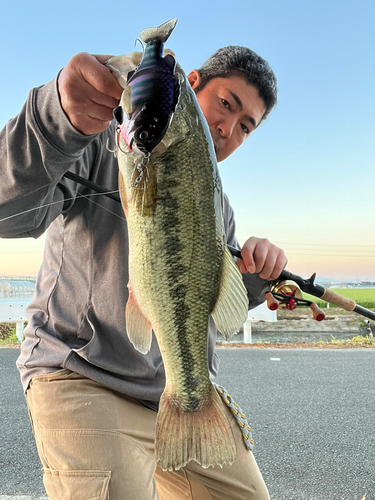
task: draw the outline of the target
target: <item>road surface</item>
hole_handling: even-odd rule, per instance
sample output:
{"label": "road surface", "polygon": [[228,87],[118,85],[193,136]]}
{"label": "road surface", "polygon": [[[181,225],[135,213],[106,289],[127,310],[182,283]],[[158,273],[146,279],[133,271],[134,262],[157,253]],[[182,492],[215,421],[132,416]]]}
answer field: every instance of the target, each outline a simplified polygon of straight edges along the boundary
{"label": "road surface", "polygon": [[[366,493],[366,500],[375,500],[375,435],[373,430],[375,413],[375,350],[261,349],[229,349],[221,348],[217,351],[221,361],[219,383],[223,385],[245,412],[252,428],[255,445],[254,453],[269,489],[272,500],[361,500]],[[39,461],[33,439],[15,361],[19,353],[18,349],[0,349],[0,500],[32,500],[45,498]]]}

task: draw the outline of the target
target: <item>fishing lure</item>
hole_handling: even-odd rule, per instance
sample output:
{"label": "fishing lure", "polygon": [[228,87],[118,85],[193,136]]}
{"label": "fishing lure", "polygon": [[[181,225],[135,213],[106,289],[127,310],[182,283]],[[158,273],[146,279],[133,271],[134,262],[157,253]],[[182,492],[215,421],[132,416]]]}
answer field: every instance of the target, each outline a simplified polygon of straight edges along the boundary
{"label": "fishing lure", "polygon": [[[148,28],[140,31],[140,38],[145,45],[145,49],[140,63],[136,69],[128,73],[126,85],[122,96],[120,105],[112,112],[118,124],[118,129],[129,149],[142,154],[148,157],[152,151],[163,138],[171,120],[177,104],[180,92],[180,86],[179,81],[175,74],[176,61],[172,54],[168,54],[163,57],[164,44],[169,37],[177,23],[177,19],[172,19],[155,28]],[[106,64],[111,68],[111,59]]]}

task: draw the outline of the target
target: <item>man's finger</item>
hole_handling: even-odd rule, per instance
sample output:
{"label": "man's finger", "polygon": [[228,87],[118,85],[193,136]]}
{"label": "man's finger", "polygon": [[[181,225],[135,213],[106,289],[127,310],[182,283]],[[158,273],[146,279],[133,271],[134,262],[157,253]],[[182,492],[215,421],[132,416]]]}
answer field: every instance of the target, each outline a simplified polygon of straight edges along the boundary
{"label": "man's finger", "polygon": [[[98,60],[98,56],[83,53],[78,55],[76,61],[76,65],[77,71],[81,73],[83,77],[90,85],[103,94],[110,96],[119,100],[123,90],[116,78],[107,67],[106,67]],[[100,60],[106,61],[106,55]]]}

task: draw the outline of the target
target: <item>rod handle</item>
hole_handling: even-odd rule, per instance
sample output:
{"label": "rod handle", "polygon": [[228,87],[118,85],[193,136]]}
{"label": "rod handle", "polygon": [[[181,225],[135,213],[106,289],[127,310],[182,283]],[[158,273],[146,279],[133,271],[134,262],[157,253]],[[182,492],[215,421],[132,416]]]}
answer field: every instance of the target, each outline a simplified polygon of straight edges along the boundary
{"label": "rod handle", "polygon": [[342,296],[336,293],[330,289],[325,289],[324,293],[323,294],[320,298],[325,301],[335,305],[347,311],[354,311],[354,310],[356,306],[355,302],[351,299]]}

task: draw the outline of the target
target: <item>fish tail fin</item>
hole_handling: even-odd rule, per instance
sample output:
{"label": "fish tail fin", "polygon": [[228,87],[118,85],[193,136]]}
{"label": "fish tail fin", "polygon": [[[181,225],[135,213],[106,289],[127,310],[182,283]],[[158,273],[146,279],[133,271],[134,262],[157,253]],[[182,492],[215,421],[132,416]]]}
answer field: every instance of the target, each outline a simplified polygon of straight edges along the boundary
{"label": "fish tail fin", "polygon": [[187,412],[181,410],[174,402],[172,397],[165,391],[162,396],[160,403],[157,423],[155,451],[156,459],[163,470],[178,470],[192,460],[198,463],[205,468],[216,465],[221,467],[226,463],[233,464],[236,454],[236,447],[232,431],[225,413],[225,408],[219,396],[212,385],[207,403],[203,408],[197,411]]}
{"label": "fish tail fin", "polygon": [[153,28],[147,28],[142,30],[139,34],[141,40],[145,43],[147,43],[155,39],[161,40],[163,43],[167,40],[174,29],[177,23],[177,18],[173,18],[157,27]]}

